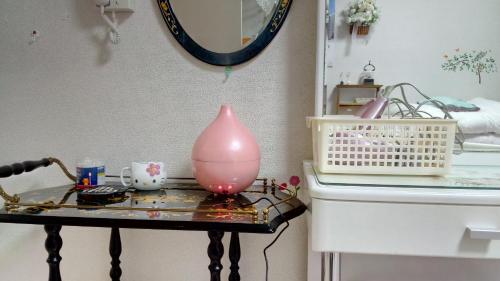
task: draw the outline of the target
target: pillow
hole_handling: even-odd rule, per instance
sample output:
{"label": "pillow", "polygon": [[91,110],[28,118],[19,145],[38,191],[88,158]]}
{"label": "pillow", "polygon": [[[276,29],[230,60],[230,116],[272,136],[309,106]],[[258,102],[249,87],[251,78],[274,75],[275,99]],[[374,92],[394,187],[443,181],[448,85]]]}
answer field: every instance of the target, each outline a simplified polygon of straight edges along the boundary
{"label": "pillow", "polygon": [[[452,117],[457,120],[460,127],[465,134],[476,134],[493,133],[500,134],[500,102],[483,98],[475,98],[469,101],[469,102],[476,105],[482,109],[476,112],[451,112]],[[443,118],[444,114],[436,107],[428,104],[421,106],[420,110],[427,112],[433,116]]]}
{"label": "pillow", "polygon": [[[434,97],[431,97],[431,98],[444,104],[446,109],[451,112],[470,112],[479,111],[480,109],[479,107],[474,104],[468,102],[457,98],[446,96],[438,96]],[[427,104],[432,105],[431,103],[427,103]]]}

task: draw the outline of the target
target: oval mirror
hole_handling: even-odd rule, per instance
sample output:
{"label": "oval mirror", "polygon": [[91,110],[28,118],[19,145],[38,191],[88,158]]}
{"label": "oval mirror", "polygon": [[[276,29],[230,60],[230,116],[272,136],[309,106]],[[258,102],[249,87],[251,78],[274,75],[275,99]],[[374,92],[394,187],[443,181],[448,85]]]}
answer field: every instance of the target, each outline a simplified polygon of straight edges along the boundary
{"label": "oval mirror", "polygon": [[158,0],[159,8],[167,26],[171,33],[182,46],[195,57],[210,64],[224,66],[240,64],[251,59],[261,52],[272,40],[282,25],[291,6],[292,0]]}

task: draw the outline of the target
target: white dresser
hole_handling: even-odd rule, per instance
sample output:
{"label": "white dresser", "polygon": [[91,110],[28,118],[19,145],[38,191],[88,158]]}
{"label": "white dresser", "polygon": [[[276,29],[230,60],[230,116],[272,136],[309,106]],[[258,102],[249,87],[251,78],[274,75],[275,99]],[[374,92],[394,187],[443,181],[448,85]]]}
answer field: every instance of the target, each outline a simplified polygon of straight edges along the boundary
{"label": "white dresser", "polygon": [[[309,251],[308,280],[340,280],[340,253],[349,253],[397,255],[500,259],[500,166],[491,165],[498,156],[493,157],[489,154],[490,159],[487,163],[485,158],[471,157],[482,162],[480,166],[454,166],[451,174],[446,177],[380,176],[360,175],[341,175],[316,173],[310,161],[304,161],[304,172],[307,180],[306,201],[308,205]],[[469,161],[465,160],[456,162],[462,164]]]}

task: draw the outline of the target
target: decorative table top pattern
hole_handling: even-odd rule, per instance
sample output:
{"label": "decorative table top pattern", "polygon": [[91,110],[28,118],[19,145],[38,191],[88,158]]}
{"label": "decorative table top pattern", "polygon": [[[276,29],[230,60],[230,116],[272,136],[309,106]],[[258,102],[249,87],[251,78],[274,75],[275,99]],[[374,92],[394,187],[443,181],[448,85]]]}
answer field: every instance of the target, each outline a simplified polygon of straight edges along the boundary
{"label": "decorative table top pattern", "polygon": [[[216,195],[208,192],[197,184],[189,183],[167,183],[162,189],[155,191],[138,191],[131,189],[127,192],[124,200],[103,206],[86,205],[77,201],[76,191],[71,191],[72,185],[35,190],[19,194],[21,199],[19,206],[9,206],[0,210],[0,222],[43,224],[47,223],[80,226],[110,226],[131,228],[206,230],[214,229],[227,230],[236,230],[240,232],[273,233],[280,224],[303,213],[306,207],[296,198],[281,192],[276,188],[264,185],[251,187],[246,191],[234,196]],[[34,211],[30,204],[42,204],[50,202],[46,208],[39,208]],[[66,195],[70,195],[64,203],[60,203],[58,207],[50,207],[53,202],[60,202]],[[250,204],[260,199],[256,204]]]}

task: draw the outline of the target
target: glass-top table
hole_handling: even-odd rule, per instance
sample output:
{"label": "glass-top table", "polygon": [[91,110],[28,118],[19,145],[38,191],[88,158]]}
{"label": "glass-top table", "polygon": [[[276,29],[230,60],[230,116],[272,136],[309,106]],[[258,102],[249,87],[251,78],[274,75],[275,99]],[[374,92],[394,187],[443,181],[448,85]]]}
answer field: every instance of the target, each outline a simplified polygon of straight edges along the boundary
{"label": "glass-top table", "polygon": [[[55,164],[59,165],[63,173],[71,180],[71,184],[48,188],[36,188],[20,194],[10,194],[0,186],[0,197],[5,200],[3,208],[0,207],[0,223],[35,224],[42,224],[47,234],[45,247],[49,255],[47,262],[49,266],[49,281],[62,281],[59,265],[61,260],[60,252],[62,245],[61,226],[102,227],[111,228],[110,246],[111,264],[110,276],[113,281],[119,281],[121,276],[120,257],[122,248],[119,228],[157,229],[206,231],[210,240],[207,252],[210,259],[210,280],[220,280],[220,274],[223,267],[221,262],[224,252],[222,240],[224,233],[231,233],[229,249],[229,258],[231,262],[229,280],[240,280],[238,263],[241,255],[239,233],[274,233],[281,224],[287,224],[276,238],[285,230],[291,220],[305,212],[306,207],[297,197],[296,191],[287,192],[281,190],[273,179],[269,185],[267,179],[258,179],[255,185],[238,194],[212,194],[189,178],[171,178],[159,190],[149,191],[142,191],[131,188],[116,192],[122,188],[121,183],[106,182],[105,190],[114,190],[115,193],[104,196],[95,197],[96,193],[80,191],[75,186],[77,179],[59,159],[50,157],[35,161],[26,161],[0,167],[0,178],[5,178]],[[108,176],[109,180],[119,176]]]}
{"label": "glass-top table", "polygon": [[[167,182],[161,189],[153,191],[141,191],[130,188],[122,198],[103,204],[81,202],[73,184],[56,187],[36,189],[19,194],[20,203],[7,202],[4,208],[0,208],[0,223],[43,224],[47,233],[46,246],[49,256],[49,281],[62,281],[59,266],[61,258],[59,252],[62,246],[62,240],[60,233],[62,226],[104,227],[111,229],[110,248],[112,263],[110,274],[113,281],[119,281],[122,273],[119,259],[121,252],[120,228],[156,229],[207,231],[210,241],[207,252],[211,262],[209,267],[211,280],[219,280],[222,267],[221,260],[225,251],[221,240],[226,232],[231,234],[229,252],[231,280],[240,280],[238,264],[241,252],[239,241],[239,233],[274,233],[278,227],[305,212],[306,207],[296,196],[280,191],[276,185],[268,186],[265,179],[263,185],[255,185],[236,195],[218,195],[207,191],[196,183],[188,182]],[[107,186],[121,186],[121,183],[107,182]]]}
{"label": "glass-top table", "polygon": [[316,167],[313,169],[316,177],[319,183],[325,186],[351,186],[354,184],[357,186],[369,186],[374,187],[378,186],[389,187],[425,188],[448,189],[483,189],[500,190],[500,166],[482,166],[463,165],[459,166],[453,166],[450,173],[444,176],[411,176],[389,175],[369,175],[347,174],[326,174],[319,172]]}

